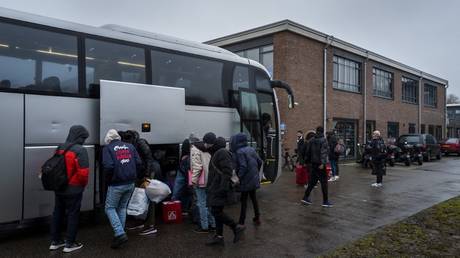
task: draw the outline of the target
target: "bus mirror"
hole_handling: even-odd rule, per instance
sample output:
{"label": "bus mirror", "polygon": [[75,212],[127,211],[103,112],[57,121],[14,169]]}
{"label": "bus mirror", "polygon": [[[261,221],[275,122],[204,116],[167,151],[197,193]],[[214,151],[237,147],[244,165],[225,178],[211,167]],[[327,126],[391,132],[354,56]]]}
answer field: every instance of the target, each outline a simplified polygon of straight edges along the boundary
{"label": "bus mirror", "polygon": [[286,90],[286,91],[288,95],[288,108],[290,109],[294,108],[296,104],[294,100],[294,95],[292,90],[290,86],[286,83],[282,81],[276,80],[275,81],[271,81],[271,87],[274,88],[280,88]]}

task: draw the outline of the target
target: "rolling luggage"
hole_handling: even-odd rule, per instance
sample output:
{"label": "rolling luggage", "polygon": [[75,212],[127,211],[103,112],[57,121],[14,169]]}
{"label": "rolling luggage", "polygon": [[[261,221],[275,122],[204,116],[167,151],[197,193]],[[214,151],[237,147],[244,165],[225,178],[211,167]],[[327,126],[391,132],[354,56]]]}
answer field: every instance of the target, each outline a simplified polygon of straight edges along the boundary
{"label": "rolling luggage", "polygon": [[299,185],[305,185],[308,181],[308,172],[306,167],[301,165],[297,165],[295,169],[296,177],[296,184]]}

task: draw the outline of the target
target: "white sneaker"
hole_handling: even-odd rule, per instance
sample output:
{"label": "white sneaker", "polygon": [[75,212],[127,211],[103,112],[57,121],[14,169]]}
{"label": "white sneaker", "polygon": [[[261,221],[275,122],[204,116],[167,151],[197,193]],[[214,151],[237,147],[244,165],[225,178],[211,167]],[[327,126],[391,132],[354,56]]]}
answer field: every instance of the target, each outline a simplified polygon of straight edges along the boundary
{"label": "white sneaker", "polygon": [[370,185],[373,187],[378,187],[379,184],[378,183],[374,183]]}
{"label": "white sneaker", "polygon": [[335,176],[335,181],[339,180],[339,176]]}
{"label": "white sneaker", "polygon": [[382,187],[384,185],[382,183],[378,183],[377,186],[378,187]]}
{"label": "white sneaker", "polygon": [[328,183],[329,182],[335,181],[335,177],[330,177],[332,178],[328,179]]}

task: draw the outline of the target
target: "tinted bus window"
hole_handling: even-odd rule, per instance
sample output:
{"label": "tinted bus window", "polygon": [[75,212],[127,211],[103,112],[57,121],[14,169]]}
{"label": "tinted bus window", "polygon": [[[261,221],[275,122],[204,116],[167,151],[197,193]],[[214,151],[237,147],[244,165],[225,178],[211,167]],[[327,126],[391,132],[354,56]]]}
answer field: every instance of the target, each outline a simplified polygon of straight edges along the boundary
{"label": "tinted bus window", "polygon": [[233,75],[233,90],[237,90],[241,88],[249,89],[249,71],[248,67],[240,66],[235,66],[234,72]]}
{"label": "tinted bus window", "polygon": [[0,23],[0,88],[21,89],[33,91],[47,91],[59,93],[78,93],[78,74],[77,37],[63,34],[4,23]]}
{"label": "tinted bus window", "polygon": [[156,85],[185,88],[186,100],[186,104],[197,105],[224,106],[225,104],[222,87],[222,77],[223,63],[199,58],[157,51],[152,51],[152,72],[153,84]]}
{"label": "tinted bus window", "polygon": [[266,91],[271,92],[272,90],[270,83],[270,82],[267,76],[260,72],[256,72],[255,76],[256,88],[256,89]]}
{"label": "tinted bus window", "polygon": [[142,83],[146,83],[145,70],[145,53],[144,49],[135,47],[101,41],[97,40],[87,39],[85,44],[86,52],[86,81],[87,89],[90,95],[94,95],[94,91],[97,89],[101,79],[127,82]]}

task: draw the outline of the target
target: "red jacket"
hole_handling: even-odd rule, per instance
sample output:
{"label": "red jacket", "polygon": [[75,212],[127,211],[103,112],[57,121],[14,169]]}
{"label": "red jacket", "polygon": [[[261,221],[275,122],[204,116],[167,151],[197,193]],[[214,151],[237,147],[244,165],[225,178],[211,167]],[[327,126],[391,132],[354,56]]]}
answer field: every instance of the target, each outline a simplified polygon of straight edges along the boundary
{"label": "red jacket", "polygon": [[[89,170],[88,154],[84,148],[80,145],[73,145],[67,152],[65,156],[66,166],[67,170],[68,184],[73,186],[77,186],[84,187],[88,184]],[[61,149],[57,152],[61,154],[65,151]]]}

